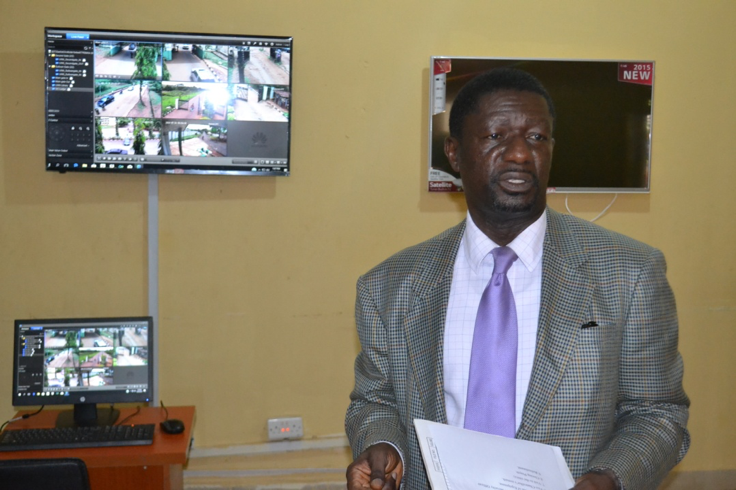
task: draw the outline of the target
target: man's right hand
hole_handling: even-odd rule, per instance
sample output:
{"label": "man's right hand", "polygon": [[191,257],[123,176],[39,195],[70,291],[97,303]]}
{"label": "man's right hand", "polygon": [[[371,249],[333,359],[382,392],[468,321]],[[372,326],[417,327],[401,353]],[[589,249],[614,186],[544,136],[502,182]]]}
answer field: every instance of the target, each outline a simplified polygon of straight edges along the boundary
{"label": "man's right hand", "polygon": [[394,490],[399,488],[403,472],[403,464],[398,452],[392,445],[385,443],[379,443],[370,447],[360,454],[348,468],[346,473],[348,490],[362,490],[366,489],[377,490]]}

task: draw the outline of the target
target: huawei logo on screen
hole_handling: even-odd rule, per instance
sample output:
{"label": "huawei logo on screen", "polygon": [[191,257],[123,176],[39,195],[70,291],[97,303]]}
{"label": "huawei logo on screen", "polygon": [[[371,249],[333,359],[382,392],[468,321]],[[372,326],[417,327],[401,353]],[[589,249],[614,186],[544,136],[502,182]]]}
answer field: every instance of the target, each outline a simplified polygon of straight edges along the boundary
{"label": "huawei logo on screen", "polygon": [[252,137],[252,146],[257,147],[263,147],[267,146],[268,139],[266,135],[261,132],[257,132],[259,133],[255,133]]}

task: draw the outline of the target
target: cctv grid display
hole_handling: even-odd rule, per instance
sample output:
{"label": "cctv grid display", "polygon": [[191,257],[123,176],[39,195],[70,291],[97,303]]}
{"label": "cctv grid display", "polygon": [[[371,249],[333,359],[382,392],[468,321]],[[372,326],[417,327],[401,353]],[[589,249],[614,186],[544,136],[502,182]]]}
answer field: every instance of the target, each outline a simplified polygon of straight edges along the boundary
{"label": "cctv grid display", "polygon": [[46,28],[46,128],[47,142],[46,169],[52,171],[230,174],[245,175],[289,175],[292,38],[285,37],[237,36]]}
{"label": "cctv grid display", "polygon": [[140,318],[60,320],[16,320],[15,325],[15,342],[13,400],[13,405],[27,405],[148,401],[152,390],[152,334],[150,317]]}

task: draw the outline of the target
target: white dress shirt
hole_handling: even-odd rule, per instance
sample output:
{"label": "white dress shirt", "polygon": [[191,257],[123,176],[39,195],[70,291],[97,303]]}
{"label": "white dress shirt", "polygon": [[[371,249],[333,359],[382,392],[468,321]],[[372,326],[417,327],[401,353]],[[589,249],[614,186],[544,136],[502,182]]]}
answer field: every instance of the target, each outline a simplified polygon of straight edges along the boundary
{"label": "white dress shirt", "polygon": [[[494,260],[490,252],[498,246],[477,227],[468,213],[466,227],[455,262],[444,332],[444,391],[447,410],[448,424],[462,428],[464,424],[471,351],[476,317],[481,297],[492,275]],[[527,228],[508,245],[519,257],[512,265],[507,274],[514,297],[517,313],[518,331],[517,379],[516,384],[516,429],[519,427],[529,383],[535,353],[541,294],[543,241],[546,230],[546,210],[540,218]]]}

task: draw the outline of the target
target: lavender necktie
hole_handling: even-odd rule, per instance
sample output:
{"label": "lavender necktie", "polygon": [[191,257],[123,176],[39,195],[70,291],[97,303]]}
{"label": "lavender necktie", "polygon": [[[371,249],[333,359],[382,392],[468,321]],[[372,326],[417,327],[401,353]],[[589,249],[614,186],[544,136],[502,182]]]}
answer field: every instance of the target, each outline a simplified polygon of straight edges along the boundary
{"label": "lavender necktie", "polygon": [[513,294],[506,273],[517,257],[513,250],[508,247],[498,247],[491,251],[494,257],[494,268],[492,276],[481,297],[475,325],[471,355],[465,417],[465,428],[508,437],[515,437],[515,419],[516,377],[518,338],[517,317]]}

